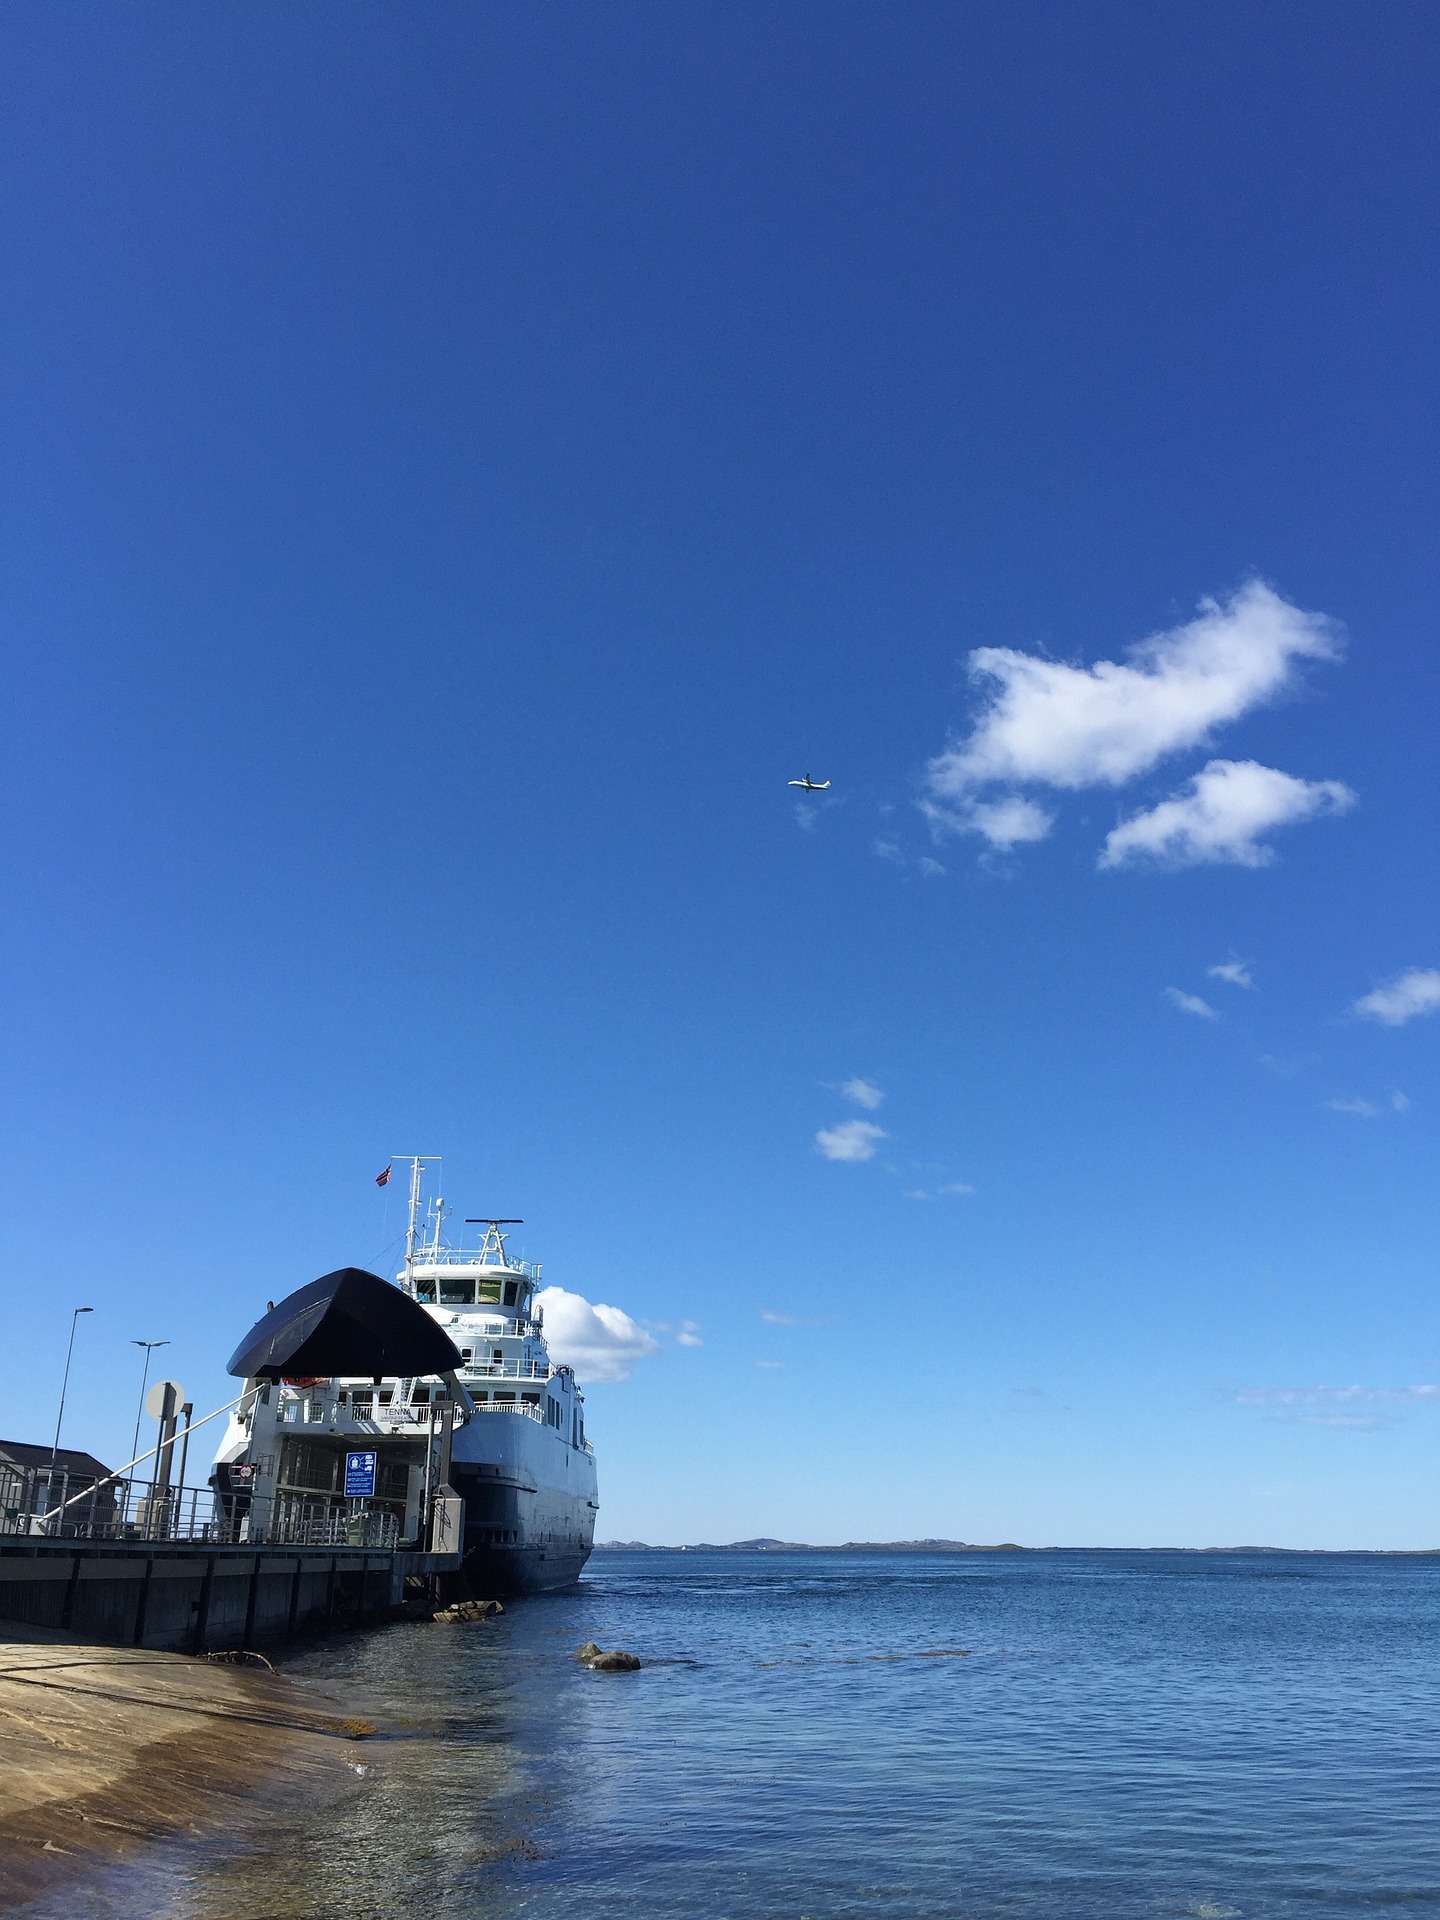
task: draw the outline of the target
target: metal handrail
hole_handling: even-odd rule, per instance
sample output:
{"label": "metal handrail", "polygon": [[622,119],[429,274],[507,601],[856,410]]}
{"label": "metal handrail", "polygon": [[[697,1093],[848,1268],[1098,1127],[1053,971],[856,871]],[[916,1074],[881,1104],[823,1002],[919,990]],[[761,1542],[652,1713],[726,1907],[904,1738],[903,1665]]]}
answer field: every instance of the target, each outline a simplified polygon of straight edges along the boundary
{"label": "metal handrail", "polygon": [[466,1265],[481,1268],[488,1273],[538,1280],[542,1265],[507,1256],[503,1262],[482,1259],[482,1250],[446,1247],[426,1247],[417,1251],[411,1264],[411,1271],[423,1271],[428,1268]]}
{"label": "metal handrail", "polygon": [[[120,1481],[135,1466],[156,1455],[182,1435],[171,1432],[169,1439],[162,1437],[155,1445],[69,1500],[64,1501],[57,1507],[37,1518],[41,1526],[58,1517],[71,1505],[104,1487]],[[190,1421],[183,1430],[183,1437],[188,1441],[189,1435],[219,1416],[236,1408],[256,1390],[249,1384],[234,1400],[206,1415],[199,1421]]]}

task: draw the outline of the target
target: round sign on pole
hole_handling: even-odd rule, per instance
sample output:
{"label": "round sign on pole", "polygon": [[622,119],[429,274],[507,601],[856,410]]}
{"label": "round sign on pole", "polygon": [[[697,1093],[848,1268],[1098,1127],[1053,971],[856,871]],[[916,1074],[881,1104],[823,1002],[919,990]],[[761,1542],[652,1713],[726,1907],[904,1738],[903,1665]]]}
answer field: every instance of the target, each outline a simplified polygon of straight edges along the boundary
{"label": "round sign on pole", "polygon": [[[167,1411],[172,1413],[182,1405],[184,1396],[183,1389],[177,1381],[164,1380],[153,1383],[147,1392],[144,1404],[146,1413],[155,1420],[165,1416]],[[167,1410],[167,1394],[173,1395]]]}

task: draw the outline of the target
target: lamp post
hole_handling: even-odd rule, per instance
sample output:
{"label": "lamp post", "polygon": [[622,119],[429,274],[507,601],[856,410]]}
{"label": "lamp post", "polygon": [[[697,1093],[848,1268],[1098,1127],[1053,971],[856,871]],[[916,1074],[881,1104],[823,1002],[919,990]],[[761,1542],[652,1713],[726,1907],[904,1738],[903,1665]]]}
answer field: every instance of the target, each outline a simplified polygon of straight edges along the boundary
{"label": "lamp post", "polygon": [[51,1468],[53,1472],[56,1463],[66,1396],[68,1388],[68,1379],[78,1318],[82,1314],[90,1312],[94,1310],[88,1306],[75,1308],[72,1313],[72,1319],[63,1378],[54,1442],[52,1448]]}
{"label": "lamp post", "polygon": [[155,1349],[171,1343],[167,1340],[150,1342],[132,1339],[131,1343],[145,1349],[145,1356],[134,1437],[132,1441],[132,1460],[138,1451],[138,1439],[141,1421],[144,1411],[145,1390],[148,1379],[148,1368],[151,1354]]}

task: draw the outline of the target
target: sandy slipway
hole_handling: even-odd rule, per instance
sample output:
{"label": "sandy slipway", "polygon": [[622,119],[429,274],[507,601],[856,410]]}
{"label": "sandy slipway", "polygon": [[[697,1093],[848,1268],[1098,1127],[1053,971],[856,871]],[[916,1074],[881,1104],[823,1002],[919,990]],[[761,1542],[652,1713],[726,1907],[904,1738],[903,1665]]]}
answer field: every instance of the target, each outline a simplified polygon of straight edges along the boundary
{"label": "sandy slipway", "polygon": [[263,1670],[154,1651],[88,1645],[65,1635],[5,1623],[0,1640],[0,1910],[13,1909],[58,1882],[85,1878],[169,1832],[200,1832],[235,1819],[259,1783],[341,1768],[371,1724],[347,1719],[301,1686]]}

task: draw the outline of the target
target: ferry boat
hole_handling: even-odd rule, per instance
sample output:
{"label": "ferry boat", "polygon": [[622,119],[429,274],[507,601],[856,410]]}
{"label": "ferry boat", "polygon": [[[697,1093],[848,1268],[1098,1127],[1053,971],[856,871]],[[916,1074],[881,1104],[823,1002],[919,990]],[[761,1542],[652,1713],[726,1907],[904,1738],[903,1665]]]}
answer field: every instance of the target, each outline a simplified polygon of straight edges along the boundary
{"label": "ferry boat", "polygon": [[[213,1479],[218,1498],[251,1538],[293,1542],[343,1540],[358,1529],[375,1543],[424,1538],[435,1503],[446,1486],[463,1500],[463,1587],[477,1595],[537,1592],[573,1586],[591,1552],[598,1504],[594,1450],[584,1433],[584,1396],[569,1366],[553,1365],[544,1338],[539,1266],[511,1256],[504,1228],[523,1223],[504,1219],[467,1220],[479,1244],[451,1246],[444,1229],[449,1210],[438,1196],[422,1211],[423,1160],[414,1158],[411,1171],[404,1263],[395,1280],[446,1332],[462,1356],[454,1393],[438,1379],[299,1379],[257,1385],[235,1412],[217,1454]],[[356,1500],[350,1466],[368,1454],[373,1493]]]}

